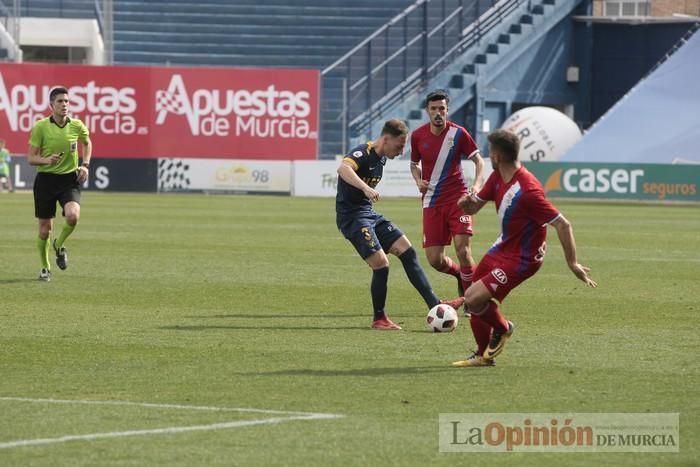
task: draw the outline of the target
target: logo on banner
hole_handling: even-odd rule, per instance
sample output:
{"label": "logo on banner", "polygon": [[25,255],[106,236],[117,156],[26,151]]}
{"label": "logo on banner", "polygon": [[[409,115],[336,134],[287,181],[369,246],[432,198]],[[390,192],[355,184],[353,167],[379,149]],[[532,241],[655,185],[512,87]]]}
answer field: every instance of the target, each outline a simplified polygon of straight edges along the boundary
{"label": "logo on banner", "polygon": [[181,74],[173,74],[166,90],[157,90],[155,95],[156,125],[163,125],[168,118],[185,118],[192,134],[196,136],[227,136],[231,135],[264,138],[317,138],[317,132],[311,129],[309,121],[311,114],[310,95],[308,91],[292,91],[278,88],[273,84],[263,89],[195,89],[189,92]]}
{"label": "logo on banner", "polygon": [[[148,127],[139,127],[133,113],[137,110],[136,91],[131,87],[118,88],[110,86],[98,86],[94,80],[81,85],[69,87],[70,106],[71,116],[82,120],[91,132],[107,134],[148,134]],[[53,86],[45,84],[37,85],[19,83],[7,88],[2,73],[0,73],[0,111],[4,112],[11,131],[29,132],[36,121],[46,117],[50,111],[49,93]]]}
{"label": "logo on banner", "polygon": [[568,193],[609,193],[622,194],[637,193],[639,185],[645,174],[644,169],[618,168],[604,167],[600,168],[596,167],[558,169],[549,176],[544,185],[545,194],[551,191],[564,191]]}
{"label": "logo on banner", "polygon": [[180,159],[160,159],[158,163],[158,191],[187,191],[190,187],[190,166],[187,162]]}

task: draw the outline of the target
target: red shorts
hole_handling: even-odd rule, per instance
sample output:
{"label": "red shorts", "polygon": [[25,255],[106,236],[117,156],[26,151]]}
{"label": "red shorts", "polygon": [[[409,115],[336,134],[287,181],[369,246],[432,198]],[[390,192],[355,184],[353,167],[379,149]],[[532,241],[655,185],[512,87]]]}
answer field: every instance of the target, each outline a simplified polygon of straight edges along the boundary
{"label": "red shorts", "polygon": [[446,246],[451,244],[453,236],[461,234],[472,235],[472,216],[466,215],[456,202],[433,207],[423,208],[423,247],[440,246]]}
{"label": "red shorts", "polygon": [[502,302],[509,293],[516,287],[536,273],[540,268],[543,263],[539,262],[522,263],[505,258],[487,254],[482,258],[474,272],[473,277],[474,282],[481,280],[495,299]]}

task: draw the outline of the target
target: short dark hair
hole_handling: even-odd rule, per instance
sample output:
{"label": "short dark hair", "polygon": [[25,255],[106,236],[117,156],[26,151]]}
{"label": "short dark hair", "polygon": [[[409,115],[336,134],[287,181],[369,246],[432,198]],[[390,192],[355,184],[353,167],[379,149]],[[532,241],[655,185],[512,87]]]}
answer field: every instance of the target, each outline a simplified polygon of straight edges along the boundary
{"label": "short dark hair", "polygon": [[518,137],[515,133],[502,129],[497,129],[488,135],[488,140],[491,144],[507,162],[513,162],[517,161],[520,147],[520,142]]}
{"label": "short dark hair", "polygon": [[384,125],[382,130],[381,135],[385,135],[388,134],[392,136],[397,137],[407,135],[409,130],[407,124],[402,120],[394,118],[386,121]]}
{"label": "short dark hair", "polygon": [[448,105],[449,103],[449,95],[447,91],[443,89],[438,89],[431,92],[426,96],[424,106],[427,108],[430,102],[434,101],[445,100]]}
{"label": "short dark hair", "polygon": [[60,94],[68,94],[68,90],[64,87],[54,87],[50,92],[50,102],[54,101],[56,96]]}

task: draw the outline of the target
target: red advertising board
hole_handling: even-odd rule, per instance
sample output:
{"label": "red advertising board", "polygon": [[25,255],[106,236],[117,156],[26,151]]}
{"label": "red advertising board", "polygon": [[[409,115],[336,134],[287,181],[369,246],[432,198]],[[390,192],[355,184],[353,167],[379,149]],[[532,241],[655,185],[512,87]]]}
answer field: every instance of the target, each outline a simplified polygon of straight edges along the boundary
{"label": "red advertising board", "polygon": [[71,102],[71,115],[82,120],[90,130],[96,157],[125,158],[147,158],[170,157],[289,160],[313,159],[317,157],[319,118],[319,70],[92,66],[41,64],[6,64],[0,64],[0,138],[5,139],[11,152],[21,153],[26,151],[32,126],[35,121],[50,115],[48,96],[51,88],[59,84],[68,88]]}

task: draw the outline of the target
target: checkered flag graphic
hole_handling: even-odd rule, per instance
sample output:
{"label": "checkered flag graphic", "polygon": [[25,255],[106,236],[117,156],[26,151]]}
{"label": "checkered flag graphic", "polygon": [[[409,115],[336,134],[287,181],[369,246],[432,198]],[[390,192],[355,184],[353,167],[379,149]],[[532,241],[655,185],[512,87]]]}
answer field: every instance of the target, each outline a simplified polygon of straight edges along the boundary
{"label": "checkered flag graphic", "polygon": [[190,166],[181,160],[175,159],[160,159],[158,166],[158,183],[159,191],[187,191],[190,186],[189,172]]}
{"label": "checkered flag graphic", "polygon": [[172,94],[166,90],[158,90],[156,93],[156,112],[160,112],[173,113],[177,115],[183,115],[185,112],[185,108],[182,104],[181,100],[181,96]]}

